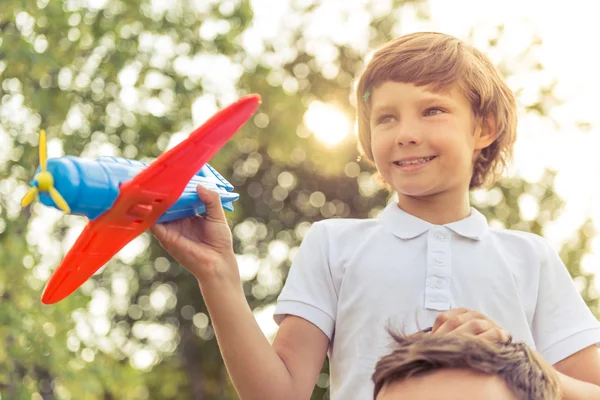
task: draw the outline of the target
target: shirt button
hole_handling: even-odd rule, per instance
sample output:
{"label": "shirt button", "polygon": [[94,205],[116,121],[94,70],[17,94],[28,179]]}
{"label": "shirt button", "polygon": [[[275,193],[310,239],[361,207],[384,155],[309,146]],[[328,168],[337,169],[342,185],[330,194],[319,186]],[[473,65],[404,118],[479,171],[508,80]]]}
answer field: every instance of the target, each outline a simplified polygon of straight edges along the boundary
{"label": "shirt button", "polygon": [[443,279],[436,279],[434,285],[434,287],[439,289],[443,288],[444,285],[442,284],[444,283]]}
{"label": "shirt button", "polygon": [[435,258],[435,262],[438,264],[443,264],[443,258],[440,256],[436,256]]}
{"label": "shirt button", "polygon": [[435,240],[442,241],[445,239],[444,235],[440,234],[436,234],[435,238],[437,239]]}

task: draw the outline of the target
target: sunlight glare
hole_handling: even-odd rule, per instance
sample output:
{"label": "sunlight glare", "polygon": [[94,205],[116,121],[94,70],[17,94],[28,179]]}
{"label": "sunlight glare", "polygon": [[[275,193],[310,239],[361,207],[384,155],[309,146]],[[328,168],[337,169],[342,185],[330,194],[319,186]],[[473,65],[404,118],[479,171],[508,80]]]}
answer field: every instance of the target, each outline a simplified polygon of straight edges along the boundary
{"label": "sunlight glare", "polygon": [[338,144],[347,136],[350,131],[350,124],[345,114],[336,107],[328,104],[317,101],[313,101],[309,106],[307,111],[304,116],[304,122],[309,130],[314,134],[317,139],[328,146],[332,146]]}
{"label": "sunlight glare", "polygon": [[134,352],[134,353],[130,358],[130,362],[133,367],[140,370],[146,370],[155,364],[158,360],[157,353],[156,355],[155,351],[147,348],[141,348]]}
{"label": "sunlight glare", "polygon": [[275,335],[278,330],[278,326],[273,318],[273,314],[275,310],[275,304],[271,304],[263,307],[256,308],[253,312],[255,318],[259,326],[267,338],[271,341],[273,340]]}

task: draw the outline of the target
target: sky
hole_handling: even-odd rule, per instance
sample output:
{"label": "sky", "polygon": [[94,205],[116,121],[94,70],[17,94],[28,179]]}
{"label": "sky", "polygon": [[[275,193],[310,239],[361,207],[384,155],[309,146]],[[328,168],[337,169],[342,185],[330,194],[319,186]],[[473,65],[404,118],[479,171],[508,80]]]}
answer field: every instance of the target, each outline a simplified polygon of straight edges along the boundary
{"label": "sky", "polygon": [[[591,0],[572,0],[568,3],[537,0],[429,0],[430,21],[420,20],[410,6],[400,12],[399,34],[428,30],[444,32],[466,40],[471,30],[478,32],[474,45],[478,45],[477,38],[483,40],[500,24],[505,25],[506,40],[499,54],[490,54],[491,59],[511,56],[527,45],[534,34],[543,40],[536,54],[545,67],[547,77],[557,81],[556,93],[562,101],[562,105],[552,108],[551,116],[555,123],[550,118],[524,117],[520,118],[512,172],[535,182],[548,167],[557,171],[556,190],[566,203],[564,211],[557,221],[546,228],[545,236],[557,250],[590,215],[600,227],[600,187],[597,183],[600,176],[600,158],[597,153],[600,146],[600,115],[597,111],[597,94],[600,89],[600,59],[597,55],[597,33],[594,28],[598,24],[596,12],[591,12]],[[340,116],[334,110],[327,114],[328,105],[316,104],[306,122],[319,138],[319,132],[331,132],[333,119],[342,131],[347,131],[348,121],[340,121]],[[583,271],[596,272],[600,263],[600,239],[594,239],[591,254],[586,255],[582,262]],[[273,335],[277,328],[272,319],[273,306],[256,311],[257,320],[267,335]],[[366,1],[360,0],[347,0],[345,7],[351,9]],[[266,30],[274,31],[279,24],[275,18]],[[332,17],[327,24],[330,31],[337,30]],[[579,122],[589,123],[590,128],[585,130],[578,127]],[[255,0],[256,8],[265,5],[264,0]],[[321,140],[326,142],[332,138],[322,135]],[[600,288],[600,273],[595,281]],[[529,79],[525,73],[521,79]],[[323,126],[319,130],[319,119]]]}

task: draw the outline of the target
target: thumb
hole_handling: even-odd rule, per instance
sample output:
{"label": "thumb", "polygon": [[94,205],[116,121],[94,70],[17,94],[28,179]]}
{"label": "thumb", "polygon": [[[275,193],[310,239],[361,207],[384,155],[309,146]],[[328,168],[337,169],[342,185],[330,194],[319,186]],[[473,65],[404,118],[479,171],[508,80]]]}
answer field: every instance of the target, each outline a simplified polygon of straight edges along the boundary
{"label": "thumb", "polygon": [[206,208],[206,215],[210,220],[226,222],[226,220],[220,197],[218,193],[210,190],[199,184],[196,189],[199,197],[205,204]]}

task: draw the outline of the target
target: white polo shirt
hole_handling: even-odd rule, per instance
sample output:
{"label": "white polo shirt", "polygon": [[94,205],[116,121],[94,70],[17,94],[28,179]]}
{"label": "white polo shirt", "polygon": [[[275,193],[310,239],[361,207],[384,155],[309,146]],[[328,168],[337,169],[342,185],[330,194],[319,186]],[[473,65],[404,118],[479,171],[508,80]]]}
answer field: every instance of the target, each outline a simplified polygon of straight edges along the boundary
{"label": "white polo shirt", "polygon": [[401,210],[396,203],[391,203],[376,220],[332,219],[313,224],[294,259],[287,281],[279,297],[274,318],[279,324],[286,315],[296,315],[313,323],[329,337],[331,399],[335,400],[358,399],[373,399],[373,387],[371,377],[377,360],[389,352],[391,343],[385,326],[391,326],[409,334],[431,326],[439,312],[458,307],[480,311],[512,334],[515,340],[524,342],[539,351],[549,363],[553,364],[589,346],[600,342],[600,325],[582,299],[557,253],[540,236],[516,231],[490,229],[483,215],[474,209],[467,219],[441,226],[428,223]]}

